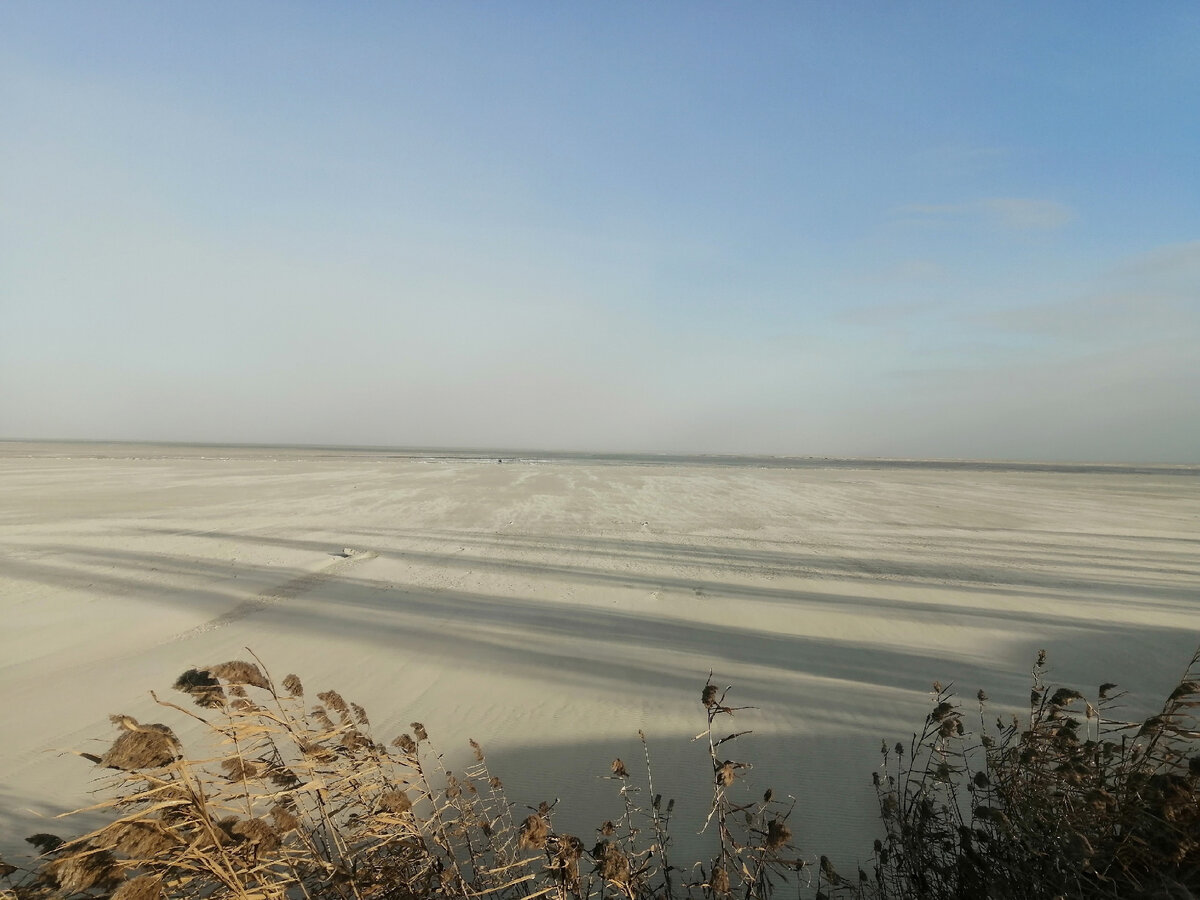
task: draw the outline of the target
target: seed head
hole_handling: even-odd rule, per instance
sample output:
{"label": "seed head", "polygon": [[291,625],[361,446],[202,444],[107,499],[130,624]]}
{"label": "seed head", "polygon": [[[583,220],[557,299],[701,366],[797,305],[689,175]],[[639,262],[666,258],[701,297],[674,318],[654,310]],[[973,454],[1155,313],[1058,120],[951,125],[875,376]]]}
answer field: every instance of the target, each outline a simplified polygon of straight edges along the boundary
{"label": "seed head", "polygon": [[720,866],[714,866],[712,872],[710,882],[713,892],[721,895],[728,894],[730,890],[730,883],[728,874],[724,868]]}
{"label": "seed head", "polygon": [[378,800],[380,810],[396,814],[402,814],[409,811],[412,807],[412,802],[405,792],[398,790],[392,790],[381,794]]}
{"label": "seed head", "polygon": [[230,781],[235,782],[243,781],[255,777],[258,773],[258,767],[254,762],[245,760],[240,757],[232,757],[222,761],[220,765],[225,772]]}
{"label": "seed head", "polygon": [[278,848],[281,843],[280,836],[270,824],[261,818],[250,818],[237,821],[231,825],[229,831],[234,838],[253,846],[260,852],[270,852]]}
{"label": "seed head", "polygon": [[300,823],[292,811],[281,805],[277,805],[271,808],[270,813],[276,829],[279,834],[285,834],[298,828]]}
{"label": "seed head", "polygon": [[1054,706],[1065,706],[1079,699],[1083,699],[1083,695],[1079,691],[1067,688],[1059,688],[1052,696],[1049,703]]}
{"label": "seed head", "polygon": [[768,824],[768,829],[765,846],[767,850],[774,851],[783,847],[790,841],[792,834],[785,822],[780,819],[773,819]]}
{"label": "seed head", "polygon": [[176,690],[189,694],[197,705],[203,708],[213,708],[221,706],[224,702],[225,696],[219,681],[211,675],[210,671],[192,668],[181,674],[173,686]]}
{"label": "seed head", "polygon": [[310,714],[315,721],[323,728],[329,731],[337,730],[336,727],[326,710],[324,706],[314,706]]}
{"label": "seed head", "polygon": [[64,896],[81,893],[93,888],[110,891],[120,881],[120,868],[111,852],[84,845],[75,853],[57,858],[41,869],[42,876],[57,887]]}
{"label": "seed head", "polygon": [[821,873],[829,881],[836,884],[841,883],[842,879],[833,866],[827,856],[823,855],[819,859]]}
{"label": "seed head", "polygon": [[101,834],[101,838],[107,849],[115,850],[130,858],[139,859],[149,859],[180,843],[179,839],[155,823],[143,820],[116,824],[105,829]]}
{"label": "seed head", "polygon": [[271,769],[268,775],[270,781],[277,786],[284,788],[291,788],[300,784],[300,780],[292,770],[284,765]]}
{"label": "seed head", "polygon": [[338,713],[344,723],[350,721],[350,711],[346,702],[339,693],[333,690],[318,693],[318,698],[331,709]]}
{"label": "seed head", "polygon": [[177,758],[179,747],[178,742],[169,730],[163,731],[147,725],[134,730],[123,732],[99,761],[100,766],[126,771],[167,766]]}
{"label": "seed head", "polygon": [[630,866],[628,858],[621,851],[618,847],[606,841],[600,841],[593,850],[593,855],[596,859],[599,872],[604,879],[613,883],[623,885],[628,883],[630,875]]}
{"label": "seed head", "polygon": [[26,842],[32,845],[38,850],[41,855],[47,855],[58,849],[65,842],[62,838],[52,834],[46,833],[37,833],[24,839]]}
{"label": "seed head", "polygon": [[414,754],[418,750],[417,745],[413,740],[411,736],[407,734],[402,734],[391,743],[406,754]]}
{"label": "seed head", "polygon": [[520,846],[527,848],[542,849],[546,846],[547,837],[549,833],[548,825],[542,816],[537,814],[532,814],[525,819],[520,828],[519,839]]}
{"label": "seed head", "polygon": [[269,683],[257,665],[244,661],[230,661],[210,667],[209,674],[232,685],[247,685],[269,690]]}
{"label": "seed head", "polygon": [[112,895],[111,900],[159,900],[163,895],[161,881],[161,876],[147,874],[138,876],[123,882]]}
{"label": "seed head", "polygon": [[954,711],[955,707],[951,702],[943,701],[937,705],[931,714],[931,718],[935,721],[941,721]]}

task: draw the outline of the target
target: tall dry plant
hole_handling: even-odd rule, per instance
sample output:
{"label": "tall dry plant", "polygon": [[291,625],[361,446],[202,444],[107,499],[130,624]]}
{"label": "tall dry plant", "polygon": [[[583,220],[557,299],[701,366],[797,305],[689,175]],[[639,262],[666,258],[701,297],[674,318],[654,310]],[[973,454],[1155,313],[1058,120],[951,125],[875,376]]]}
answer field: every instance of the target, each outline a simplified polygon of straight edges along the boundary
{"label": "tall dry plant", "polygon": [[748,734],[748,730],[734,731],[721,735],[716,729],[717,724],[731,719],[739,712],[751,708],[731,706],[726,702],[731,686],[721,689],[713,682],[711,671],[700,698],[707,715],[707,728],[695,738],[707,742],[712,769],[713,801],[704,827],[716,830],[717,854],[707,863],[696,866],[700,877],[688,886],[701,889],[706,897],[719,898],[737,896],[753,900],[771,896],[777,881],[787,881],[789,872],[800,872],[807,863],[797,855],[788,821],[795,806],[794,798],[789,797],[787,803],[775,800],[772,789],[767,789],[758,801],[735,800],[730,789],[751,766],[746,762],[726,757],[736,740]]}
{"label": "tall dry plant", "polygon": [[49,895],[144,900],[159,898],[229,898],[233,900],[364,900],[440,896],[530,898],[543,893],[532,886],[539,876],[536,857],[518,847],[499,782],[488,772],[482,750],[475,744],[475,763],[459,776],[446,770],[419,722],[388,747],[374,738],[366,711],[334,691],[322,692],[309,704],[299,677],[289,674],[278,687],[260,664],[237,661],[184,672],[175,684],[200,710],[194,711],[153,695],[158,704],[202,723],[205,745],[199,755],[187,755],[171,728],[121,715],[111,717],[120,733],[104,755],[81,754],[97,765],[112,770],[110,798],[87,810],[108,812],[113,821],[87,835],[64,842],[51,835],[36,836],[46,856],[34,879],[13,889],[19,900]]}
{"label": "tall dry plant", "polygon": [[331,690],[308,697],[298,677],[289,674],[278,687],[260,663],[237,661],[184,672],[175,685],[198,709],[153,697],[161,707],[201,723],[199,753],[187,753],[171,727],[113,715],[117,736],[104,755],[79,754],[110,773],[109,798],[83,811],[107,813],[108,824],[70,841],[48,833],[29,837],[42,856],[31,872],[0,861],[0,900],[477,900],[768,900],[785,884],[800,897],[959,900],[982,898],[1192,898],[1200,891],[1200,650],[1157,714],[1136,722],[1119,716],[1122,694],[1113,683],[1101,685],[1094,704],[1076,690],[1048,685],[1045,653],[1037,658],[1027,716],[994,719],[982,690],[978,695],[978,727],[969,726],[951,689],[935,684],[932,709],[909,745],[884,743],[875,785],[886,836],[875,842],[870,873],[844,878],[823,855],[809,865],[794,847],[789,823],[796,801],[750,791],[743,782],[751,767],[730,752],[749,731],[723,728],[741,711],[709,677],[701,693],[712,795],[703,830],[713,841],[712,855],[686,869],[670,862],[672,807],[656,790],[646,735],[639,733],[646,770],[643,783],[617,758],[605,775],[616,787],[621,813],[600,825],[592,842],[554,829],[555,804],[542,803],[521,818],[473,740],[473,760],[460,773],[449,770],[418,721],[388,746],[375,739],[366,710]]}
{"label": "tall dry plant", "polygon": [[170,726],[141,723],[127,715],[111,716],[119,734],[105,754],[78,754],[111,773],[106,800],[78,812],[107,813],[109,824],[69,841],[47,833],[30,838],[43,856],[29,874],[0,861],[4,900],[46,900],[71,897],[89,900],[285,900],[415,900],[419,898],[601,900],[681,900],[685,897],[767,900],[779,879],[803,865],[794,856],[788,820],[792,807],[773,800],[771,791],[754,803],[734,802],[729,789],[749,765],[724,759],[717,751],[747,732],[716,736],[713,722],[736,712],[709,681],[701,695],[714,790],[710,819],[718,849],[712,860],[681,871],[669,861],[674,803],[656,791],[647,737],[639,732],[646,774],[640,782],[619,758],[605,775],[615,786],[622,814],[601,823],[592,841],[554,829],[554,804],[542,803],[519,821],[477,742],[470,741],[474,760],[460,772],[449,771],[420,722],[386,746],[374,737],[366,710],[331,690],[308,697],[298,676],[288,675],[278,686],[256,658],[185,671],[173,685],[194,703],[193,710],[150,693],[159,706],[201,724],[199,752],[187,752]]}
{"label": "tall dry plant", "polygon": [[989,722],[988,699],[982,690],[978,695],[979,730],[966,729],[961,709],[948,689],[935,685],[934,706],[905,756],[903,744],[883,748],[884,770],[875,777],[886,838],[875,845],[875,879],[864,895],[897,898],[1188,898],[1200,895],[1200,726],[1195,711],[1200,705],[1200,651],[1193,655],[1181,679],[1157,713],[1139,722],[1119,716],[1122,693],[1112,682],[1099,686],[1094,703],[1075,689],[1047,684],[1046,653],[1042,650],[1033,669],[1028,715]]}

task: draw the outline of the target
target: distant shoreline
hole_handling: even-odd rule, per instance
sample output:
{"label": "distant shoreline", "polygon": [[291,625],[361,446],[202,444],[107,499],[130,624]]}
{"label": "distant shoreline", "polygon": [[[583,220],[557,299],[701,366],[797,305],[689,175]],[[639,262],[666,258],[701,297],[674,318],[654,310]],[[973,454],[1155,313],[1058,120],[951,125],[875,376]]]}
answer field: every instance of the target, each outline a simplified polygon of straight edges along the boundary
{"label": "distant shoreline", "polygon": [[807,457],[739,454],[636,453],[565,451],[501,448],[461,448],[164,442],[150,441],[31,440],[0,439],[0,458],[137,459],[203,458],[208,459],[400,459],[434,461],[537,463],[543,462],[618,465],[741,467],[749,468],[931,470],[1073,474],[1151,475],[1200,476],[1200,464],[1007,461],[1003,460]]}

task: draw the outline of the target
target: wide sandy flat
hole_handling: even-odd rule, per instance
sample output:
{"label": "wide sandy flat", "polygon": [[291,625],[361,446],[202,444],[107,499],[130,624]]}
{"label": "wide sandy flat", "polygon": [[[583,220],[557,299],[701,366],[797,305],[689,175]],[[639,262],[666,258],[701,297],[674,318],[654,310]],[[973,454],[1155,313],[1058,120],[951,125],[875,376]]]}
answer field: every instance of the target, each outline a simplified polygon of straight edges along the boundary
{"label": "wide sandy flat", "polygon": [[797,796],[794,830],[802,849],[851,862],[867,856],[874,836],[872,779],[881,738],[905,740],[924,718],[932,680],[956,683],[969,706],[981,686],[997,701],[1021,703],[1037,648],[1048,648],[1056,678],[1092,692],[1101,681],[1121,682],[1147,703],[1170,688],[1200,638],[1200,479],[1196,470],[1063,472],[862,467],[801,468],[393,458],[388,455],[0,444],[0,684],[5,699],[0,757],[0,852],[13,855],[25,834],[62,827],[41,818],[85,803],[95,774],[87,763],[56,750],[103,748],[113,712],[179,725],[176,714],[155,707],[147,691],[166,693],[183,668],[259,654],[278,678],[295,671],[312,690],[334,687],[368,708],[378,736],[389,739],[419,718],[453,761],[469,737],[483,741],[493,768],[521,804],[561,798],[559,827],[584,833],[621,810],[610,782],[598,778],[618,754],[640,772],[642,728],[654,754],[658,791],[678,798],[676,840],[692,842],[706,811],[706,749],[690,740],[704,726],[699,694],[709,669],[748,709],[734,724],[755,730],[731,754],[754,763],[747,790]]}

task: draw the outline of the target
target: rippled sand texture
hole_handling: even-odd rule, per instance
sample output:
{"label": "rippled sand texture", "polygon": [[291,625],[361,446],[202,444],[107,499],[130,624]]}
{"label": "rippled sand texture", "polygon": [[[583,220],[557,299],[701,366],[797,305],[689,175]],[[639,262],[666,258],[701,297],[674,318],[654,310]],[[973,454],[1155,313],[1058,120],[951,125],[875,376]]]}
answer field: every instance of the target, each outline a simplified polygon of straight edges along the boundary
{"label": "rippled sand texture", "polygon": [[0,444],[0,679],[6,702],[0,757],[0,851],[12,852],[28,832],[62,827],[37,818],[86,803],[94,772],[85,761],[52,750],[102,748],[111,712],[187,727],[148,698],[151,687],[164,695],[183,668],[243,657],[251,646],[280,678],[293,670],[314,690],[334,686],[369,709],[378,737],[389,739],[418,718],[453,758],[469,737],[481,740],[515,801],[562,800],[560,826],[584,833],[621,810],[605,773],[613,756],[641,761],[637,731],[644,728],[656,760],[658,791],[678,798],[676,838],[687,853],[706,813],[706,749],[690,740],[704,726],[699,694],[709,669],[747,705],[734,724],[755,730],[731,752],[755,764],[746,790],[799,796],[793,831],[804,849],[851,861],[868,855],[874,829],[871,778],[881,738],[901,739],[920,725],[934,678],[1017,705],[1027,694],[1027,673],[1038,647],[1049,648],[1054,676],[1087,690],[1107,679],[1127,685],[1146,703],[1170,688],[1200,636],[1200,474],[1195,470],[1025,470],[846,464],[801,467],[571,460],[508,461],[235,449],[218,451]]}

